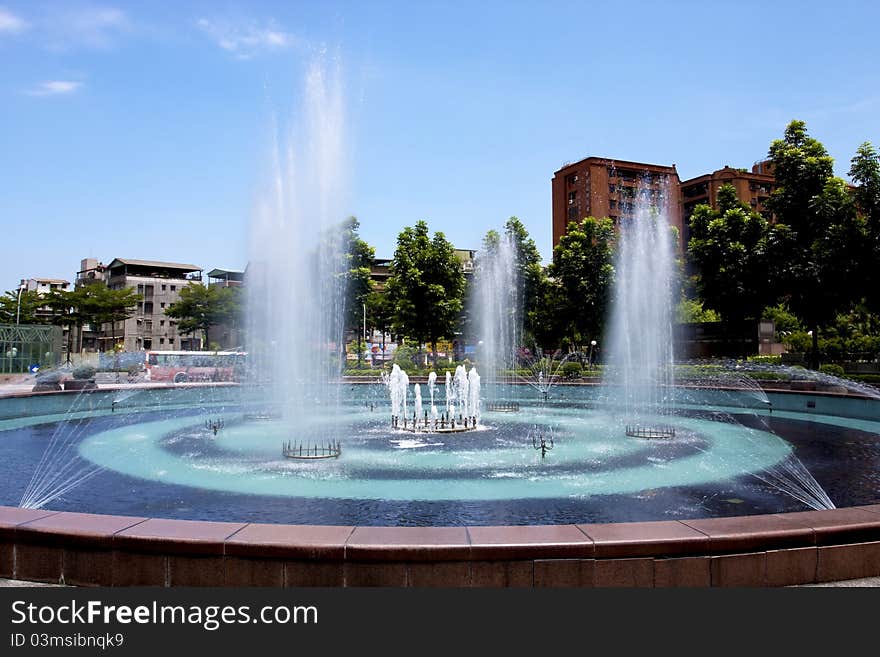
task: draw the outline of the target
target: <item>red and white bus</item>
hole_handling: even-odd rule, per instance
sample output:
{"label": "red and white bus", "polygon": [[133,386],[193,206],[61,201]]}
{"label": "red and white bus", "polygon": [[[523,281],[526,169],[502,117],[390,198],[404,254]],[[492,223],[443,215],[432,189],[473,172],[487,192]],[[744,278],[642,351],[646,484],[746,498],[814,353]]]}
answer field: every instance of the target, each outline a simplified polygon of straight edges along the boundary
{"label": "red and white bus", "polygon": [[145,363],[146,380],[153,382],[171,381],[177,384],[191,381],[240,381],[244,372],[246,353],[231,351],[147,351]]}

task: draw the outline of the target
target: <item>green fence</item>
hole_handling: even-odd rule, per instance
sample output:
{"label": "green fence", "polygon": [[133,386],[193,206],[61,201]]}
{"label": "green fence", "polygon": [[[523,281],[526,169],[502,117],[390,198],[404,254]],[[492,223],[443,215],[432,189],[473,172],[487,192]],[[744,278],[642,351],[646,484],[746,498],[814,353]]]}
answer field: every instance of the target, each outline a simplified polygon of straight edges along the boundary
{"label": "green fence", "polygon": [[36,366],[42,369],[59,365],[62,347],[62,330],[59,326],[39,325],[20,325],[0,324],[0,374],[19,373],[26,373]]}

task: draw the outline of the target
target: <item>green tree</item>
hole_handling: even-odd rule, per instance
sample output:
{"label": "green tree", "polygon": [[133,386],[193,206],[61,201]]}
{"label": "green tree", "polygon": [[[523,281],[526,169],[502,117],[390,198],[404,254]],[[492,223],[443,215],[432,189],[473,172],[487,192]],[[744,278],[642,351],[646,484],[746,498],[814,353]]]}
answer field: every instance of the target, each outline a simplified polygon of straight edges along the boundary
{"label": "green tree", "polygon": [[721,318],[715,310],[704,308],[704,303],[698,299],[692,299],[683,297],[675,309],[676,322],[681,323],[691,323],[718,322]]}
{"label": "green tree", "polygon": [[[614,226],[610,219],[587,217],[577,224],[571,224],[554,249],[552,262],[546,271],[550,280],[544,286],[543,319],[557,336],[561,335],[572,347],[582,346],[601,335],[609,302],[614,273],[612,244],[615,238]],[[551,337],[545,329],[542,336],[546,339]]]}
{"label": "green tree", "polygon": [[366,305],[367,307],[367,320],[369,328],[379,331],[381,335],[381,350],[384,358],[386,345],[385,344],[385,335],[392,331],[394,319],[394,309],[385,291],[374,289],[367,297]]}
{"label": "green tree", "polygon": [[19,298],[19,290],[8,290],[0,299],[0,324],[40,324],[51,323],[51,319],[39,315],[37,311],[47,305],[47,298],[39,294],[36,290],[22,291]]}
{"label": "green tree", "polygon": [[517,255],[518,281],[521,292],[524,337],[531,342],[535,340],[536,323],[539,319],[540,307],[542,300],[541,295],[546,283],[546,273],[541,263],[541,258],[537,246],[522,223],[516,216],[509,218],[505,225],[505,232],[513,242]]}
{"label": "green tree", "polygon": [[359,237],[359,221],[352,215],[342,225],[344,263],[345,293],[345,330],[350,331],[358,336],[358,362],[360,366],[363,357],[362,338],[364,308],[373,289],[373,283],[371,277],[371,268],[375,255],[375,249]]}
{"label": "green tree", "polygon": [[849,175],[856,186],[853,194],[857,208],[866,223],[867,242],[863,262],[863,276],[866,304],[872,312],[880,314],[880,269],[877,265],[880,260],[880,156],[870,142],[865,142],[860,146],[852,160]]}
{"label": "green tree", "polygon": [[858,276],[866,242],[864,224],[857,215],[852,197],[845,182],[833,176],[833,160],[820,142],[809,136],[804,121],[793,121],[787,126],[783,139],[776,140],[770,145],[769,156],[774,165],[777,187],[771,195],[768,205],[778,221],[768,232],[767,249],[771,280],[789,307],[812,331],[811,368],[819,368],[819,330],[834,319],[838,313],[849,308],[860,293],[861,285]]}
{"label": "green tree", "polygon": [[93,324],[97,326],[111,323],[111,335],[114,348],[116,341],[116,324],[129,318],[134,314],[138,302],[143,298],[132,288],[111,289],[102,284],[95,283],[69,291],[53,291],[47,298],[46,302],[55,312],[54,323],[78,328],[77,334],[81,335],[83,324]]}
{"label": "green tree", "polygon": [[431,345],[434,362],[436,366],[436,343],[439,339],[452,337],[462,309],[466,282],[460,261],[456,255],[452,244],[447,241],[443,233],[438,231],[431,238],[426,221],[419,221],[412,227],[406,227],[398,236],[397,245],[391,265],[391,275],[388,282],[386,292],[394,310],[394,328],[399,332],[415,338],[420,345],[427,342]]}
{"label": "green tree", "polygon": [[180,290],[180,299],[166,308],[165,313],[168,317],[178,320],[178,330],[189,335],[201,330],[204,335],[203,348],[208,349],[211,344],[209,334],[210,329],[219,324],[233,320],[240,314],[241,308],[240,289],[231,287],[207,286],[192,282]]}
{"label": "green tree", "polygon": [[696,269],[697,292],[705,307],[716,311],[727,322],[737,322],[747,319],[759,319],[762,309],[774,300],[767,284],[768,268],[766,253],[768,223],[761,215],[739,200],[734,185],[726,184],[719,188],[717,211],[708,205],[698,205],[691,218],[691,238],[688,246],[689,256]]}

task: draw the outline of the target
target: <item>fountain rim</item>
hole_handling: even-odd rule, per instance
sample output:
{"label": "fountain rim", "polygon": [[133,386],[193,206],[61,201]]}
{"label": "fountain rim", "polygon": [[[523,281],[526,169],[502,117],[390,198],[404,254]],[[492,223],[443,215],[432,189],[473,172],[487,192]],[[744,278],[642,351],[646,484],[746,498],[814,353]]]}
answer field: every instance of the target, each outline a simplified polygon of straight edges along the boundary
{"label": "fountain rim", "polygon": [[[0,577],[84,585],[267,585],[255,576],[257,562],[274,578],[268,585],[383,586],[490,586],[501,585],[672,586],[683,582],[698,586],[786,586],[880,575],[880,500],[875,504],[819,511],[642,522],[553,525],[471,526],[361,526],[272,524],[132,517],[0,506]],[[775,392],[872,398],[836,392],[769,389]],[[65,394],[69,391],[8,394],[4,396],[21,397]],[[85,394],[121,388],[109,386]]]}

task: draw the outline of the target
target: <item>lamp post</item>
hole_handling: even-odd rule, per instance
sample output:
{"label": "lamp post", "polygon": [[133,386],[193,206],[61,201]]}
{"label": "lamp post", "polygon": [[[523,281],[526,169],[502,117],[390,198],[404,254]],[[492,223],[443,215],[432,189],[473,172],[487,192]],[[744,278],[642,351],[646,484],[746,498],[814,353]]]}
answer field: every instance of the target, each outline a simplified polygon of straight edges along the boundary
{"label": "lamp post", "polygon": [[592,340],[590,344],[591,348],[590,347],[589,362],[589,366],[592,371],[593,368],[593,358],[594,348],[595,348],[597,344],[597,340]]}
{"label": "lamp post", "polygon": [[16,326],[18,326],[20,322],[20,315],[21,297],[23,292],[26,287],[26,282],[22,279],[20,282],[18,290],[17,301]]}
{"label": "lamp post", "polygon": [[[21,299],[23,291],[25,290],[27,285],[25,279],[20,279],[17,298],[16,327],[18,329],[20,322],[20,315]],[[14,345],[11,350],[13,359],[17,358],[19,351]],[[24,351],[24,343],[22,340],[22,354]],[[12,367],[15,367],[13,363]]]}

